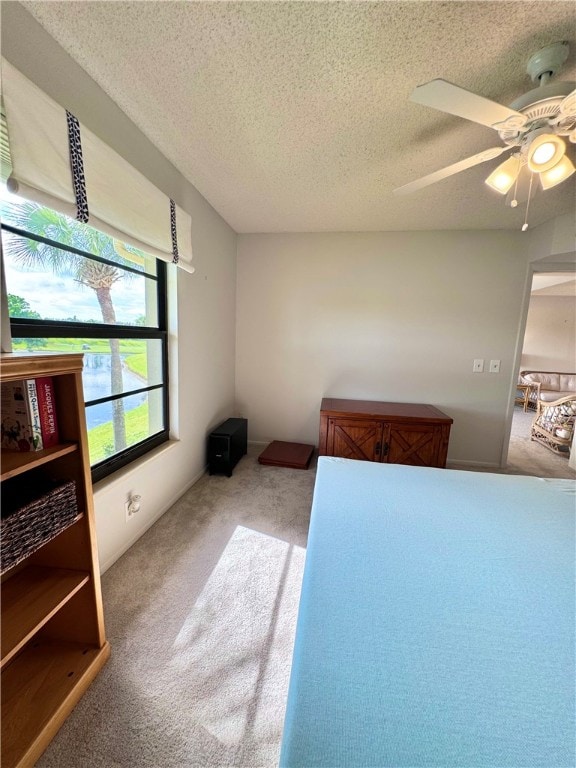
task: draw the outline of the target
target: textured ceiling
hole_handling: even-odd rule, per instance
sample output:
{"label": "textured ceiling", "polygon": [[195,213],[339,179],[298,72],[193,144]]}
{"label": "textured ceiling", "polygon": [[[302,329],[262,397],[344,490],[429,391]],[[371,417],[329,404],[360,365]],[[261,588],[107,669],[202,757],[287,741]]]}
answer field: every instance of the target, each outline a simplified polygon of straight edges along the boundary
{"label": "textured ceiling", "polygon": [[[90,75],[144,133],[195,186],[237,232],[350,231],[499,228],[521,229],[524,207],[513,210],[482,181],[501,160],[492,160],[406,197],[394,198],[391,189],[502,142],[492,129],[407,101],[414,87],[438,76],[506,105],[534,86],[525,71],[528,57],[544,45],[563,39],[570,42],[570,57],[558,79],[576,80],[576,4],[572,2],[397,2],[390,0],[379,2],[67,2],[34,0],[21,3]],[[575,208],[576,173],[571,180],[539,196],[531,206],[530,225],[534,226]]]}

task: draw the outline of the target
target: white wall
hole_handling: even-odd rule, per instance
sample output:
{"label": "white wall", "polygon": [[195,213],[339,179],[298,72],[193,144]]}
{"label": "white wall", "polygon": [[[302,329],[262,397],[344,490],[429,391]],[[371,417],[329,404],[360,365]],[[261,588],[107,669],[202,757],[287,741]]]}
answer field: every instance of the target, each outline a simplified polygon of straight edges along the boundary
{"label": "white wall", "polygon": [[[514,358],[520,330],[528,258],[521,232],[414,232],[238,236],[236,378],[237,410],[248,417],[250,441],[287,440],[318,444],[319,406],[322,396],[431,403],[454,418],[448,460],[499,466],[506,433],[507,410],[510,402]],[[485,373],[472,374],[473,358],[485,358]],[[489,359],[501,359],[501,374],[488,374]]]}
{"label": "white wall", "polygon": [[553,262],[576,265],[576,217],[572,214],[563,214],[529,231],[526,246],[530,261],[535,262],[535,269],[537,269],[537,262],[542,261],[546,264]]}
{"label": "white wall", "polygon": [[541,296],[535,295],[531,297],[527,319],[521,364],[523,369],[572,372],[576,371],[576,298],[569,296]]}
{"label": "white wall", "polygon": [[[73,111],[76,116],[192,215],[193,225],[193,249],[196,272],[192,275],[170,266],[169,312],[171,317],[171,426],[177,439],[95,486],[96,519],[101,569],[106,570],[204,471],[206,435],[217,422],[233,414],[234,399],[236,235],[193,186],[186,181],[79,66],[74,62],[18,3],[2,3],[2,54],[58,102]],[[125,517],[124,504],[129,491],[142,495],[142,511],[127,524]]]}

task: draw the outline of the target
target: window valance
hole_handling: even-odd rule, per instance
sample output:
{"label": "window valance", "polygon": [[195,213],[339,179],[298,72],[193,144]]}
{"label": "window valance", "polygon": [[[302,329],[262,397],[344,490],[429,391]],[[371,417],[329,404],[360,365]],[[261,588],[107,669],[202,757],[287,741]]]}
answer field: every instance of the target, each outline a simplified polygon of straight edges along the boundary
{"label": "window valance", "polygon": [[93,133],[4,59],[2,59],[2,86],[12,165],[12,172],[8,180],[8,190],[84,222],[114,237],[192,272],[191,216]]}

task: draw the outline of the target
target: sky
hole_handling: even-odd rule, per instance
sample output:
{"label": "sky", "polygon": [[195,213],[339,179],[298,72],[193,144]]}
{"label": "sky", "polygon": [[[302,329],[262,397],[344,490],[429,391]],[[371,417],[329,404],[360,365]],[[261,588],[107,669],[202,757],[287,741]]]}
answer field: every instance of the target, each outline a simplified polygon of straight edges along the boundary
{"label": "sky", "polygon": [[[7,291],[22,297],[28,301],[31,309],[37,312],[45,319],[67,319],[75,316],[80,320],[102,321],[99,305],[94,291],[76,282],[73,278],[55,274],[51,271],[23,271],[21,267],[14,264],[9,253],[5,253],[5,268]],[[111,294],[118,322],[133,323],[140,316],[144,314],[144,278],[136,277],[131,280],[121,280],[112,287]]]}
{"label": "sky", "polygon": [[[66,319],[74,317],[82,321],[102,321],[102,316],[94,290],[80,284],[71,276],[57,275],[50,269],[40,268],[32,270],[28,267],[24,268],[9,255],[9,235],[4,241],[5,248],[4,259],[7,292],[22,297],[29,303],[31,310],[38,312],[45,319]],[[134,275],[132,278],[123,279],[114,284],[111,290],[112,299],[118,323],[130,324],[145,313],[145,278]],[[2,201],[21,203],[23,199],[11,194],[2,186],[1,193]]]}

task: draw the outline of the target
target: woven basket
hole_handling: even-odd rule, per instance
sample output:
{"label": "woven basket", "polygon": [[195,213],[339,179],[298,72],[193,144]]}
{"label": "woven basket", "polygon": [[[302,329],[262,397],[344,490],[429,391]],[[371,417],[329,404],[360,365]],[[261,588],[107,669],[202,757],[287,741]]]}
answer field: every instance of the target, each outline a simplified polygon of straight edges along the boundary
{"label": "woven basket", "polygon": [[45,483],[42,488],[24,488],[12,489],[2,501],[3,506],[0,533],[0,574],[4,572],[24,559],[56,536],[73,522],[78,513],[75,485],[74,481],[52,483],[48,490]]}

